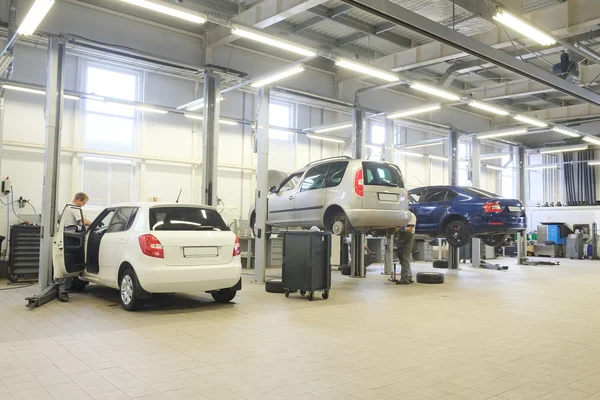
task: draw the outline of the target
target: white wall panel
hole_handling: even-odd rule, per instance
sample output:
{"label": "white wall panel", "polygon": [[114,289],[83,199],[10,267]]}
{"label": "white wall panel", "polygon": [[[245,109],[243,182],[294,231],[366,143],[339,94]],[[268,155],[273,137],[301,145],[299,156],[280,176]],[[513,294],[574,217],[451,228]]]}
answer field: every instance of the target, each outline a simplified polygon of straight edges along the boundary
{"label": "white wall panel", "polygon": [[157,197],[159,202],[173,202],[176,200],[180,190],[182,190],[180,202],[184,203],[188,202],[192,202],[193,195],[192,190],[192,168],[184,166],[147,163],[144,179],[144,189],[139,200],[146,201],[151,197]]}

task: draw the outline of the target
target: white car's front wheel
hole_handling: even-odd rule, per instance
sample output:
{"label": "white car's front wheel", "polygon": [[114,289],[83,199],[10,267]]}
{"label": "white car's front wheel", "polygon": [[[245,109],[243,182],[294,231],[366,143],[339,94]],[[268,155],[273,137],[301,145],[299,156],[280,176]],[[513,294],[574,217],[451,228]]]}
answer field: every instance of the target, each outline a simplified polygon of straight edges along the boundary
{"label": "white car's front wheel", "polygon": [[133,311],[141,309],[144,305],[144,300],[139,298],[139,292],[137,282],[137,278],[133,269],[127,269],[123,274],[121,278],[120,285],[120,298],[122,306],[125,310],[129,311]]}

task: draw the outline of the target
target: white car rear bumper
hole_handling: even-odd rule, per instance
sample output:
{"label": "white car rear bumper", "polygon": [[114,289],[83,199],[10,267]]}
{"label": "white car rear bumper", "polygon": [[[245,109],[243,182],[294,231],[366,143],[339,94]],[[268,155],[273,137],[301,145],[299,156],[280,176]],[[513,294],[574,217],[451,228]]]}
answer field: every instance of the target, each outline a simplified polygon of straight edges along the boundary
{"label": "white car rear bumper", "polygon": [[355,228],[365,228],[382,229],[395,228],[407,225],[410,219],[410,213],[408,211],[373,209],[353,209],[349,210],[345,210],[351,225]]}
{"label": "white car rear bumper", "polygon": [[[162,264],[158,265],[154,264],[142,265],[138,263],[135,267],[135,271],[142,287],[146,291],[150,293],[202,292],[229,288],[235,286],[241,278],[241,257],[233,257],[232,262],[228,264],[191,266],[169,266]],[[144,256],[138,261],[142,261]]]}

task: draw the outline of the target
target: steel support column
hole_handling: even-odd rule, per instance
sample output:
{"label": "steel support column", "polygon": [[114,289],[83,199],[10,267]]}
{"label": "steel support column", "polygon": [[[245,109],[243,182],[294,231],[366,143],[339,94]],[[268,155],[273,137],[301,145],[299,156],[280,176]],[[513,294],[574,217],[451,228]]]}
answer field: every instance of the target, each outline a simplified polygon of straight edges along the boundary
{"label": "steel support column", "polygon": [[[458,185],[458,150],[459,132],[454,129],[450,129],[448,133],[449,136],[447,146],[448,146],[449,168],[449,174],[448,179],[449,185],[456,186]],[[449,269],[458,269],[459,261],[459,248],[457,247],[449,246],[448,259]]]}
{"label": "steel support column", "polygon": [[269,117],[270,87],[262,87],[259,92],[258,99],[258,116],[256,142],[255,146],[257,155],[257,164],[256,177],[257,181],[256,204],[256,225],[258,234],[255,240],[255,260],[254,283],[262,283],[265,281],[265,275],[267,260],[267,240],[266,236],[267,230],[267,216],[268,208],[267,199],[269,187],[268,186],[268,163],[269,141]]}
{"label": "steel support column", "polygon": [[388,0],[341,0],[345,3],[384,19],[387,21],[412,30],[434,40],[453,47],[459,50],[540,83],[585,102],[600,106],[600,95],[562,79],[532,64],[527,63],[515,58],[502,50],[495,49],[484,43],[454,31],[415,12],[400,6]]}
{"label": "steel support column", "polygon": [[[366,146],[366,126],[365,111],[358,106],[353,109],[353,157],[356,159],[363,159],[365,155]],[[365,234],[351,234],[351,277],[365,277],[366,273],[366,269],[364,263],[364,246]]]}
{"label": "steel support column", "polygon": [[218,159],[219,132],[219,125],[220,107],[218,99],[220,95],[220,76],[211,72],[206,74],[204,78],[203,137],[202,179],[202,184],[201,191],[203,204],[217,207],[217,202]]}
{"label": "steel support column", "polygon": [[[394,132],[394,121],[386,118],[384,123],[385,125],[385,133],[384,156],[384,161],[394,163],[394,147],[395,143]],[[394,245],[393,236],[389,234],[386,238],[385,252],[384,265],[384,272],[387,276],[393,272],[393,261],[394,257],[393,253]]]}
{"label": "steel support column", "polygon": [[[480,175],[481,170],[480,157],[480,141],[475,138],[472,139],[471,154],[471,179],[472,187],[477,188],[481,188]],[[471,246],[472,250],[472,256],[471,258],[472,266],[476,268],[480,267],[481,263],[481,240],[477,238],[473,238]]]}
{"label": "steel support column", "polygon": [[42,207],[42,223],[41,246],[39,270],[39,290],[41,294],[53,279],[52,263],[52,255],[53,241],[57,224],[56,217],[59,210],[57,206],[59,177],[62,120],[64,80],[65,43],[59,38],[51,37],[48,44],[45,115],[45,136],[44,171]]}
{"label": "steel support column", "polygon": [[[527,188],[526,177],[527,155],[524,146],[519,146],[516,151],[517,155],[516,166],[517,164],[517,174],[516,185],[518,197],[525,209],[526,203],[526,186]],[[517,260],[520,265],[527,257],[526,231],[519,233],[517,243]]]}

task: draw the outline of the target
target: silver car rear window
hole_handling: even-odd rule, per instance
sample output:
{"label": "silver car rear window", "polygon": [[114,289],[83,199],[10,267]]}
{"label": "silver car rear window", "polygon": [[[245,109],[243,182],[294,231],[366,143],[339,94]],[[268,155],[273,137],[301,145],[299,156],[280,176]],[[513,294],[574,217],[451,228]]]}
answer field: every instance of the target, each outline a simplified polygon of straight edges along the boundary
{"label": "silver car rear window", "polygon": [[375,162],[363,162],[363,176],[365,185],[384,186],[397,187],[404,188],[404,184],[400,170],[396,167],[390,164]]}

